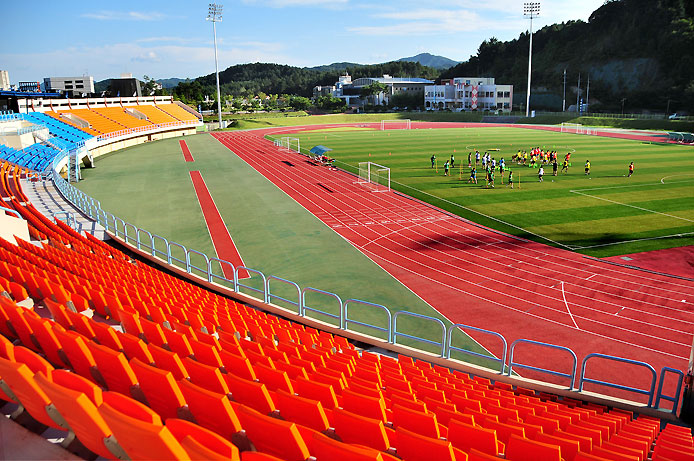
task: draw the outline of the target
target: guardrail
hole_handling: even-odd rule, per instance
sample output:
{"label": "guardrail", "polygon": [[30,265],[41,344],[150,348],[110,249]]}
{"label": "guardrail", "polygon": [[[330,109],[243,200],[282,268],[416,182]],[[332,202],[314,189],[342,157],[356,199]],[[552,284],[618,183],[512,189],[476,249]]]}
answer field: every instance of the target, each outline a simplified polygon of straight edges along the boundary
{"label": "guardrail", "polygon": [[145,134],[153,131],[159,129],[179,127],[192,126],[198,125],[201,121],[198,120],[194,121],[188,121],[170,122],[158,124],[154,124],[150,126],[145,126],[126,129],[102,134],[97,137],[97,141],[101,141],[120,137],[128,135],[141,133]]}
{"label": "guardrail", "polygon": [[[461,352],[499,363],[499,370],[487,369],[499,376],[511,376],[514,366],[528,369],[570,379],[569,390],[577,390],[574,386],[577,368],[577,356],[571,348],[525,339],[518,339],[512,343],[507,358],[507,341],[501,333],[461,324],[446,325],[438,318],[407,311],[393,311],[385,306],[355,299],[348,299],[344,303],[337,294],[310,287],[301,288],[297,283],[273,275],[267,276],[261,271],[241,266],[236,267],[230,262],[205,256],[205,254],[142,229],[117,217],[101,208],[100,202],[90,197],[64,180],[54,169],[49,176],[62,196],[89,217],[120,238],[140,249],[144,249],[167,264],[177,266],[210,282],[234,282],[228,289],[241,294],[243,289],[261,297],[255,298],[264,303],[280,300],[291,305],[299,316],[313,318],[309,313],[318,314],[333,321],[340,330],[357,332],[349,327],[356,325],[384,333],[388,344],[397,345],[399,338],[407,338],[414,342],[436,346],[440,358],[451,359],[451,351]],[[582,391],[585,383],[596,384],[648,396],[648,407],[657,408],[662,399],[673,403],[672,414],[677,413],[684,375],[681,371],[667,367],[662,368],[656,400],[656,370],[648,363],[602,354],[588,354],[583,360],[579,378],[578,392]],[[586,376],[587,361],[598,358],[630,364],[649,370],[652,377],[650,386],[648,390],[626,386]],[[571,374],[545,369],[530,363],[517,363],[513,358],[515,349],[522,342],[566,352],[574,359]],[[458,329],[468,330],[498,339],[502,347],[501,355],[495,357],[453,345],[453,332]],[[442,340],[432,340],[413,333],[407,333],[398,328],[398,319],[405,317],[416,318],[428,321],[440,327]],[[349,307],[358,305],[384,311],[386,323],[370,324],[364,318],[349,317]],[[336,301],[337,313],[328,312],[323,305],[317,306],[314,302],[307,306],[306,297],[310,292]],[[674,396],[663,395],[663,384],[667,374],[674,374],[679,376]],[[296,301],[272,292],[271,286],[278,283],[291,287],[296,293]],[[260,288],[240,281],[239,272],[251,273],[261,279]],[[215,264],[233,268],[234,276],[232,281],[214,271]],[[205,260],[206,267],[193,265],[191,255]],[[156,248],[156,241],[165,243],[166,251]],[[174,248],[179,255],[173,254]]]}

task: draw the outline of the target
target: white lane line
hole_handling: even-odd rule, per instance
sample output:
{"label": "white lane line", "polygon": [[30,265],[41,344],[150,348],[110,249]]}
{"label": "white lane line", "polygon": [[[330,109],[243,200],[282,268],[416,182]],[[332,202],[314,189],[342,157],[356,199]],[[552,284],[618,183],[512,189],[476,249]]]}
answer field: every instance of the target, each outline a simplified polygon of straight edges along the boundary
{"label": "white lane line", "polygon": [[561,285],[563,299],[567,310],[576,329],[580,330],[570,309],[567,302],[565,294],[564,286],[564,282],[562,280],[561,282],[560,281]]}

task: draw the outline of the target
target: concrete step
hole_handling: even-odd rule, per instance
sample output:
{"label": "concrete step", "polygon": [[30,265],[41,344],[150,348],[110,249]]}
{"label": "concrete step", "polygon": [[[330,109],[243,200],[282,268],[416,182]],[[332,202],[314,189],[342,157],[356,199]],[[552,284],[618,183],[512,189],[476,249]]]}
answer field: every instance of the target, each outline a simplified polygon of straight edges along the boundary
{"label": "concrete step", "polygon": [[60,193],[55,187],[52,181],[38,181],[22,180],[21,185],[25,194],[36,209],[50,219],[53,219],[56,213],[58,218],[64,221],[66,220],[65,212],[70,212],[75,219],[75,230],[81,233],[89,232],[100,240],[106,240],[110,238],[105,232],[103,227],[83,214],[75,207],[64,199]]}

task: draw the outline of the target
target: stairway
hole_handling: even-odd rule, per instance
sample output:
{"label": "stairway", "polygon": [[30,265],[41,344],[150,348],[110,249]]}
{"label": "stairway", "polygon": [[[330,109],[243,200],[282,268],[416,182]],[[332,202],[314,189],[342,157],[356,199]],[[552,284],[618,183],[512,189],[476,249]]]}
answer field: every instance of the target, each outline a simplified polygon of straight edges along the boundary
{"label": "stairway", "polygon": [[[32,181],[25,179],[21,181],[22,189],[29,200],[38,211],[50,219],[56,214],[58,218],[66,222],[70,225],[77,231],[81,233],[89,232],[100,240],[106,240],[110,238],[105,232],[105,230],[102,226],[83,215],[78,209],[64,199],[51,180],[41,181]],[[71,217],[68,222],[68,217],[69,212]]]}

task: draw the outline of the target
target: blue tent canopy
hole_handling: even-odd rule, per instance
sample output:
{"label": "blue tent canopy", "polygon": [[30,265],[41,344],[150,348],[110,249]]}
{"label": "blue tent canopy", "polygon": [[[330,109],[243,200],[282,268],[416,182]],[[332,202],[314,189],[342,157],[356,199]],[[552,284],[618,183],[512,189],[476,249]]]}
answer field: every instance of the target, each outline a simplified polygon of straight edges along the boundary
{"label": "blue tent canopy", "polygon": [[310,152],[314,155],[318,157],[322,156],[327,152],[331,151],[333,150],[322,145],[317,145],[310,149]]}

